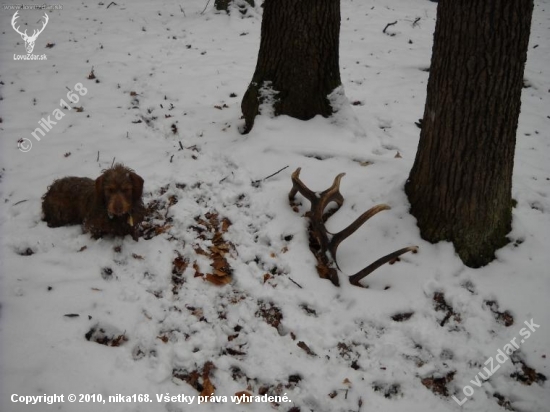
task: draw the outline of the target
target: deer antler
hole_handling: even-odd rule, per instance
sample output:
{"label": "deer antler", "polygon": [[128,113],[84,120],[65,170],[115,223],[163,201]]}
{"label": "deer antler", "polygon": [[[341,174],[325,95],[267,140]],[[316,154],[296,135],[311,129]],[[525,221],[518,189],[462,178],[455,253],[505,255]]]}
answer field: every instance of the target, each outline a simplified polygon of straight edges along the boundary
{"label": "deer antler", "polygon": [[[350,236],[369,219],[381,211],[391,209],[387,204],[376,205],[364,213],[348,226],[336,234],[329,233],[325,226],[326,220],[342,206],[344,200],[339,190],[340,182],[345,173],[337,175],[331,187],[321,193],[313,192],[299,179],[300,167],[291,176],[293,186],[289,193],[289,203],[294,206],[294,200],[297,193],[301,193],[311,204],[311,210],[306,214],[309,220],[309,237],[310,249],[318,261],[317,270],[321,278],[328,278],[336,286],[340,285],[337,273],[338,264],[336,258],[337,249],[341,242]],[[411,246],[396,251],[381,258],[349,278],[350,283],[357,286],[361,286],[359,281],[384,264],[396,260],[401,255],[410,251],[416,254],[418,246]],[[335,210],[324,212],[330,202],[335,202],[337,206]]]}

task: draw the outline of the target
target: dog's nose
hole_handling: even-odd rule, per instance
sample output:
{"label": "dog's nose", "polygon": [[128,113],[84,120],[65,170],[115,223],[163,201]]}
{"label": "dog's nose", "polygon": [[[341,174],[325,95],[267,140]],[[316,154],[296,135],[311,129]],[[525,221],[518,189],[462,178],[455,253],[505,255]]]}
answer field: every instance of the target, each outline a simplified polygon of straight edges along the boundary
{"label": "dog's nose", "polygon": [[112,209],[111,212],[115,215],[119,216],[125,213],[123,202],[118,199],[115,199],[112,205]]}

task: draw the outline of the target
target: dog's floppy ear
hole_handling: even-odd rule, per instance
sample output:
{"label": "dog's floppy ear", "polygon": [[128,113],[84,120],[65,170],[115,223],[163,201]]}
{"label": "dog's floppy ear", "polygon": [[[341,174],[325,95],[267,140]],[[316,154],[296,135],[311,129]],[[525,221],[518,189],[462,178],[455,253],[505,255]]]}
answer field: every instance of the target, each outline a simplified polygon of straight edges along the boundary
{"label": "dog's floppy ear", "polygon": [[97,201],[101,204],[105,204],[106,198],[105,200],[104,185],[104,177],[105,176],[101,175],[95,180],[95,196]]}
{"label": "dog's floppy ear", "polygon": [[132,182],[132,194],[133,202],[138,204],[141,200],[143,192],[143,187],[144,181],[142,177],[133,172],[130,173],[130,178]]}

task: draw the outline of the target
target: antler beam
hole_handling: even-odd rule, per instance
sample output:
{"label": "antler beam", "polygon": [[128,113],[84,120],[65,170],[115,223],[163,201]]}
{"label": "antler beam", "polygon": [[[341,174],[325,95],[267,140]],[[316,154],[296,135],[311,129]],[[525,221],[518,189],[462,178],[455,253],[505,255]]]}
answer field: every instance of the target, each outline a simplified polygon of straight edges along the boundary
{"label": "antler beam", "polygon": [[[311,210],[305,214],[309,221],[309,241],[310,249],[317,260],[317,269],[319,276],[330,280],[335,286],[339,286],[337,271],[339,267],[336,259],[337,249],[341,242],[350,236],[372,217],[381,211],[391,209],[387,204],[376,205],[364,213],[348,226],[336,234],[329,233],[325,226],[326,220],[342,206],[344,200],[339,188],[341,180],[346,173],[337,174],[331,187],[320,193],[311,191],[300,179],[300,167],[291,175],[292,183],[292,188],[289,193],[289,201],[292,206],[296,206],[295,197],[298,192],[311,202]],[[349,278],[350,283],[357,286],[361,286],[359,281],[387,262],[396,261],[400,255],[410,251],[416,254],[418,246],[410,246],[391,253],[379,259]],[[336,203],[336,210],[324,211],[331,202]]]}

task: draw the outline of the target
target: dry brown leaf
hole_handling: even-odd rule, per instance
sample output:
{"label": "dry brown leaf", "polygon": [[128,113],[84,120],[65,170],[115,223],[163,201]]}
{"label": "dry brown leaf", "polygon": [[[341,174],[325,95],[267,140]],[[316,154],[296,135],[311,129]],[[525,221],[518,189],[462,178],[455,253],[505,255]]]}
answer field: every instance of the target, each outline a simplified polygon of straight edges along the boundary
{"label": "dry brown leaf", "polygon": [[173,263],[172,274],[176,274],[181,275],[184,273],[188,266],[189,262],[188,260],[180,256],[178,256],[174,259]]}
{"label": "dry brown leaf", "polygon": [[193,248],[196,254],[206,256],[208,256],[208,253],[201,248],[200,246],[196,245],[192,247]]}
{"label": "dry brown leaf", "polygon": [[213,271],[213,275],[220,277],[225,277],[230,275],[226,272],[220,270],[214,269]]}
{"label": "dry brown leaf", "polygon": [[228,218],[223,218],[222,221],[221,229],[223,233],[227,232],[228,228],[230,227],[232,223],[231,222]]}
{"label": "dry brown leaf", "polygon": [[301,341],[299,341],[297,345],[299,347],[304,350],[307,354],[312,356],[316,356],[316,355],[309,347],[305,342]]}
{"label": "dry brown leaf", "polygon": [[156,235],[159,235],[164,233],[168,231],[168,230],[173,226],[168,224],[166,225],[155,227],[155,231]]}
{"label": "dry brown leaf", "polygon": [[193,264],[193,268],[195,271],[194,277],[200,277],[204,276],[204,274],[200,272],[200,269],[198,263],[195,261]]}
{"label": "dry brown leaf", "polygon": [[199,308],[198,308],[191,310],[192,315],[193,315],[200,319],[201,318],[203,317],[203,310]]}
{"label": "dry brown leaf", "polygon": [[219,286],[225,285],[231,282],[231,276],[217,276],[210,274],[205,275],[205,279],[211,283],[212,283]]}
{"label": "dry brown leaf", "polygon": [[237,398],[242,398],[242,399],[240,403],[248,403],[252,401],[244,397],[251,397],[253,396],[251,392],[244,390],[245,391],[240,391],[235,393],[235,396],[239,397]]}
{"label": "dry brown leaf", "polygon": [[203,380],[203,389],[200,394],[200,396],[207,397],[214,394],[216,389],[215,387],[210,380],[210,373],[215,367],[213,363],[209,361],[209,362],[204,363],[202,376]]}
{"label": "dry brown leaf", "polygon": [[216,244],[222,243],[224,241],[223,238],[223,234],[219,232],[215,232],[215,233],[212,240],[213,243]]}
{"label": "dry brown leaf", "polygon": [[211,264],[211,265],[214,269],[221,270],[227,270],[228,266],[229,266],[227,261],[223,258],[214,258],[214,260]]}

